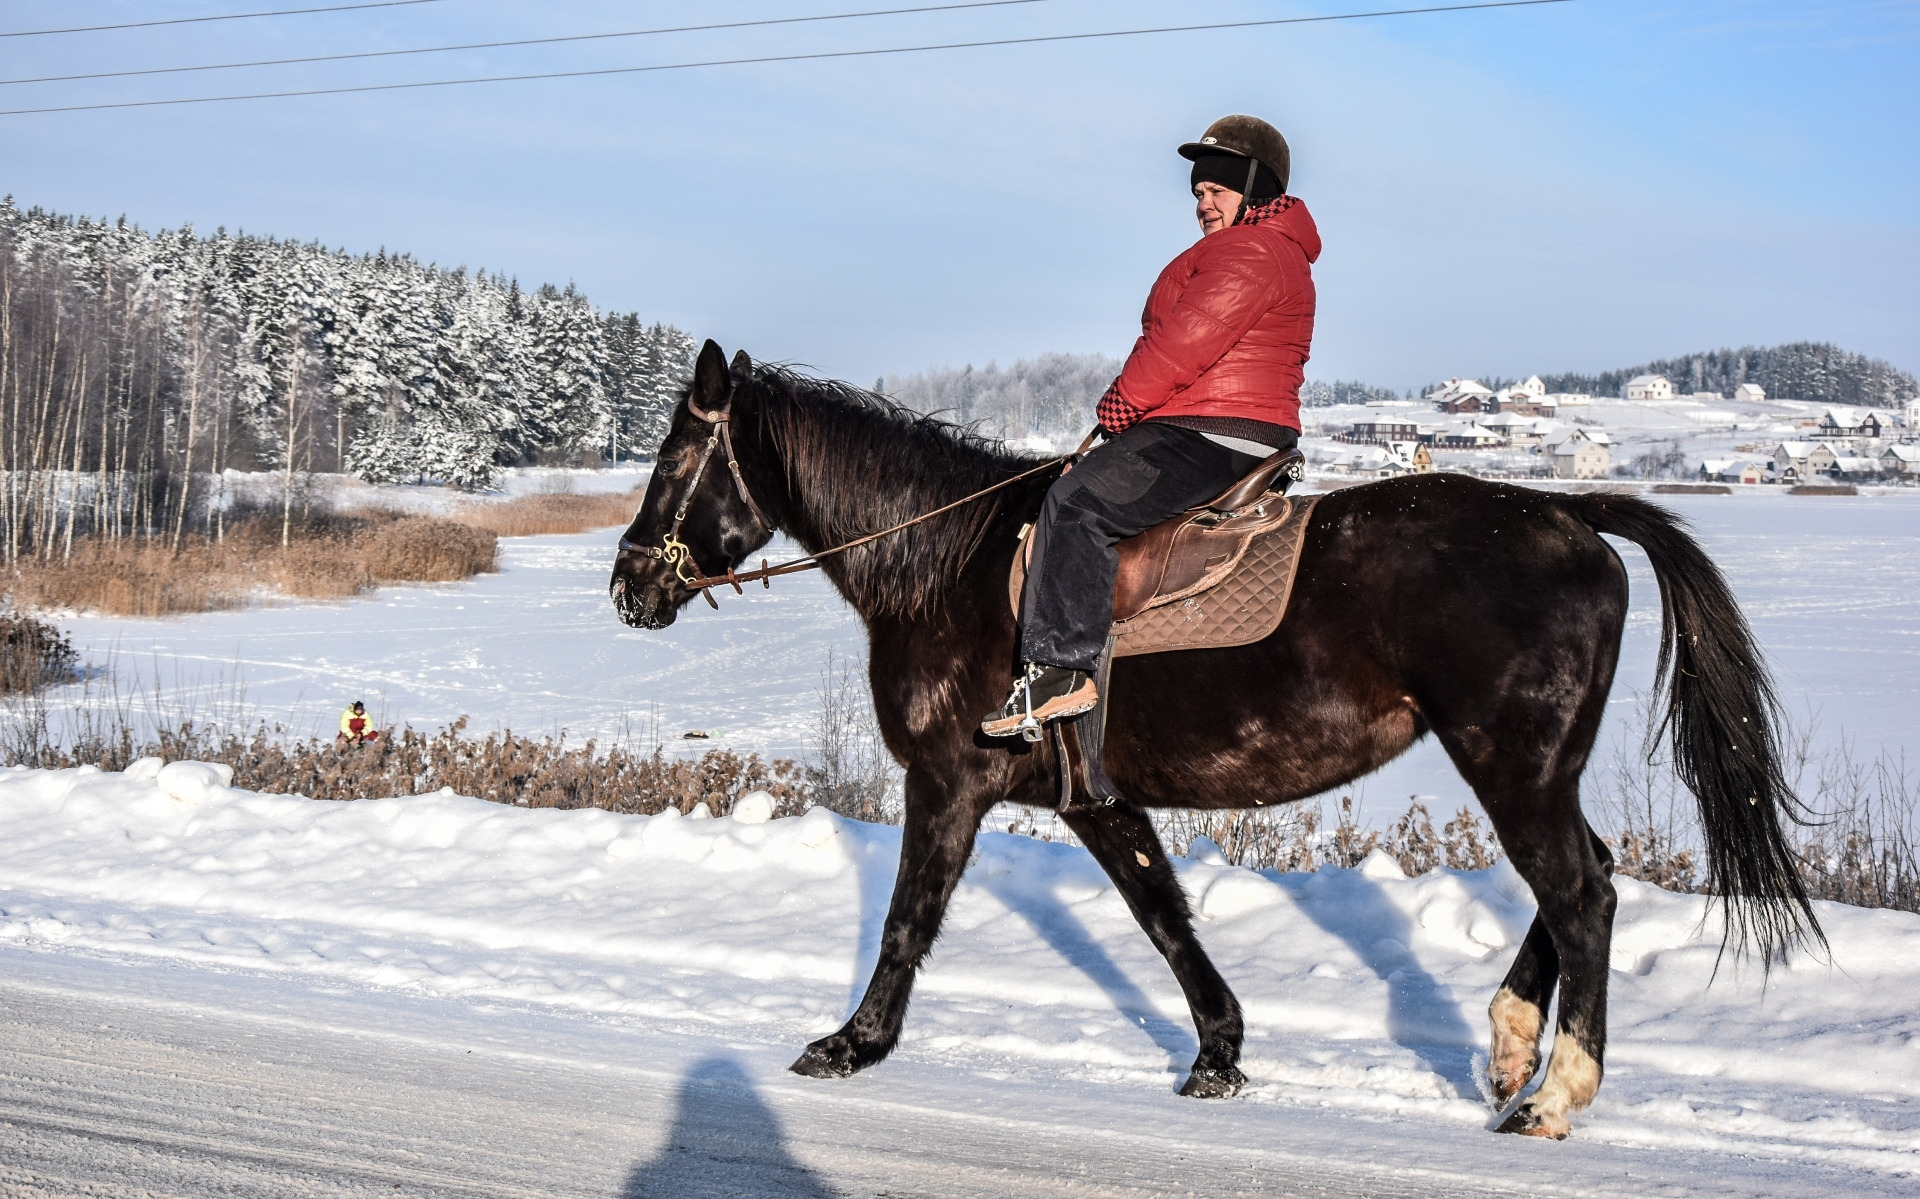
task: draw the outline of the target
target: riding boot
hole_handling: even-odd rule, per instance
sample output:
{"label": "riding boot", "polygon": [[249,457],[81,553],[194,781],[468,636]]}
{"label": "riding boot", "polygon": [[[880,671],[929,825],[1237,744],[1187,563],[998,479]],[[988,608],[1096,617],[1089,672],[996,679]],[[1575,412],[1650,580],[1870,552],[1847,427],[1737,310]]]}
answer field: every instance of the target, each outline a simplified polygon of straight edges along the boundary
{"label": "riding boot", "polygon": [[981,729],[987,736],[1004,737],[1019,733],[1031,741],[1038,741],[1043,726],[1051,721],[1082,714],[1097,706],[1098,695],[1094,681],[1087,672],[1031,662],[1024,673],[1016,678],[1012,690],[1003,705],[982,719]]}

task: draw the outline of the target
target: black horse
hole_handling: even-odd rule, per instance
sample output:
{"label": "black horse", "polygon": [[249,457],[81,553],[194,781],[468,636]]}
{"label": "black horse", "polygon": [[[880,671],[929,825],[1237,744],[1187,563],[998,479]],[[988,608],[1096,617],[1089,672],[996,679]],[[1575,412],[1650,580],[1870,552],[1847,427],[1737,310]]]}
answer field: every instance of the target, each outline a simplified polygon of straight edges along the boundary
{"label": "black horse", "polygon": [[[1538,900],[1538,913],[1491,1008],[1490,1084],[1504,1106],[1537,1074],[1544,1019],[1557,984],[1561,1006],[1544,1082],[1503,1124],[1502,1130],[1561,1137],[1601,1083],[1614,892],[1610,852],[1581,814],[1579,787],[1614,675],[1628,599],[1626,571],[1599,533],[1626,537],[1646,551],[1661,586],[1663,629],[1657,683],[1669,677],[1667,719],[1677,771],[1700,804],[1712,892],[1723,897],[1730,938],[1755,942],[1767,960],[1818,929],[1781,826],[1796,804],[1779,765],[1776,701],[1747,626],[1720,573],[1669,512],[1628,495],[1553,493],[1440,472],[1341,489],[1320,500],[1306,537],[1303,572],[1278,630],[1255,645],[1124,658],[1113,667],[1105,765],[1129,803],[1070,805],[1064,819],[1105,870],[1180,982],[1201,1046],[1181,1094],[1226,1097],[1241,1087],[1242,1010],[1194,935],[1187,901],[1144,809],[1272,806],[1320,793],[1374,771],[1429,733],[1440,740]],[[825,560],[823,570],[865,623],[879,733],[906,773],[903,850],[877,962],[861,1004],[841,1029],[807,1047],[792,1069],[817,1078],[845,1076],[886,1058],[900,1035],[915,972],[933,943],[983,817],[999,801],[1055,807],[1057,768],[1050,745],[982,738],[975,722],[1003,696],[1016,650],[1006,582],[1020,527],[1035,514],[1052,475],[1045,472],[915,527]],[[1034,468],[1036,461],[869,393],[725,355],[709,340],[663,444],[644,502],[624,537],[609,586],[620,617],[633,627],[664,628],[694,595],[683,580],[736,567],[780,529],[812,553],[872,533]]]}

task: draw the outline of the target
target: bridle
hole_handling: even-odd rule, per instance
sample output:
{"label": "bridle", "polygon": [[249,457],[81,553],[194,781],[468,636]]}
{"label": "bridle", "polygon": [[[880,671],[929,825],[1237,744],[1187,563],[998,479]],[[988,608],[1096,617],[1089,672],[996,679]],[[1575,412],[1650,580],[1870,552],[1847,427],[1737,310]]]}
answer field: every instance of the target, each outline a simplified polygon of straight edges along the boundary
{"label": "bridle", "polygon": [[688,398],[687,405],[690,414],[710,424],[712,429],[685,491],[675,511],[671,525],[660,546],[637,545],[621,537],[619,549],[659,560],[672,567],[677,577],[690,588],[699,590],[712,606],[718,607],[705,588],[695,587],[702,577],[698,563],[692,557],[691,550],[678,536],[705,471],[717,449],[724,449],[727,465],[740,495],[760,527],[770,533],[776,528],[765,516],[752,496],[743,476],[730,436],[730,413],[726,411],[707,412]]}
{"label": "bridle", "polygon": [[731,585],[737,593],[743,593],[743,582],[759,581],[768,589],[772,577],[819,568],[822,559],[896,533],[1019,482],[1072,461],[1090,448],[1099,432],[1097,425],[1074,453],[1057,457],[943,506],[880,531],[803,557],[769,567],[764,558],[759,568],[738,575],[730,565],[724,576],[703,575],[689,548],[678,536],[702,477],[716,450],[722,449],[739,494],[762,529],[771,534],[777,527],[767,519],[750,493],[737,460],[730,433],[730,412],[705,412],[688,397],[688,413],[714,426],[660,546],[641,545],[620,537],[618,548],[666,563],[689,590],[698,591],[712,608],[719,608],[709,589],[717,585]]}

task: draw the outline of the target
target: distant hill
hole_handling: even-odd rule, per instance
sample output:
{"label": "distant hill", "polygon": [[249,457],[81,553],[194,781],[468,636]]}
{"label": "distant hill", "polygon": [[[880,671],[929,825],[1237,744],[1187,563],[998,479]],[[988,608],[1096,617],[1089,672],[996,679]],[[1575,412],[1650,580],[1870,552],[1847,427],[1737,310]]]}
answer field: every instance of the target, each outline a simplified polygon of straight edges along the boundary
{"label": "distant hill", "polygon": [[1618,396],[1627,380],[1642,374],[1665,374],[1679,392],[1716,392],[1728,397],[1739,383],[1760,384],[1770,397],[1879,408],[1900,407],[1920,394],[1915,377],[1883,361],[1848,352],[1828,343],[1797,342],[1780,346],[1714,350],[1595,374],[1567,373],[1540,376],[1550,392]]}

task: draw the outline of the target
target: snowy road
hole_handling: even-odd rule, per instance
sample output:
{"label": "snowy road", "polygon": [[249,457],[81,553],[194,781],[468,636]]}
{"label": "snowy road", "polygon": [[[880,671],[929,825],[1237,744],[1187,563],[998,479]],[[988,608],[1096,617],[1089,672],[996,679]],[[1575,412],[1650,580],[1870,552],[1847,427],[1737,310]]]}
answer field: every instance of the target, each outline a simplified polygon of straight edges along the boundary
{"label": "snowy road", "polygon": [[1920,1182],[1718,1154],[1525,1141],[1421,1122],[1120,1092],[1106,1087],[897,1061],[846,1083],[807,1082],[780,1070],[795,1047],[726,1035],[682,1036],[628,1022],[492,1004],[470,1004],[167,966],[145,966],[7,947],[0,951],[0,1195],[181,1196],[245,1195],[674,1196],[1343,1196],[1568,1195],[1785,1196],[1920,1193]]}

